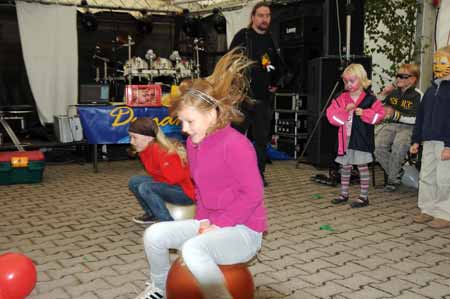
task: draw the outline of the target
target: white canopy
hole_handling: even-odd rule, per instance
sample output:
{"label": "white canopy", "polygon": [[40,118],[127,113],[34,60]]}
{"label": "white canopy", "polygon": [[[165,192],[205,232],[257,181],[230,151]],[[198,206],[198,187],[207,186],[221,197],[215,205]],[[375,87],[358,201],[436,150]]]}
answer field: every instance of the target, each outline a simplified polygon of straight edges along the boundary
{"label": "white canopy", "polygon": [[[103,7],[108,10],[112,7],[123,9],[140,10],[146,10],[158,12],[180,12],[184,9],[188,9],[192,12],[208,11],[214,8],[225,8],[236,7],[238,8],[246,5],[250,0],[205,0],[201,1],[187,0],[87,0],[87,4],[90,6],[94,6],[100,9],[90,9],[94,12],[99,10]],[[82,0],[22,0],[28,2],[37,2],[45,4],[71,4],[80,6]],[[139,11],[134,14],[139,14]]]}

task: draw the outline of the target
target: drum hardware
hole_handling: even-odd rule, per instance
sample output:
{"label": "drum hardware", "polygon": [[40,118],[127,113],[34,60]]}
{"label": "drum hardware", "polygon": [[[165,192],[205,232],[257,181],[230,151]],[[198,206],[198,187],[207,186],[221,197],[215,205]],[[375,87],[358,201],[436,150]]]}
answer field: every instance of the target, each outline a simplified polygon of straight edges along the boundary
{"label": "drum hardware", "polygon": [[178,63],[182,60],[180,55],[178,51],[176,50],[175,49],[169,57],[169,59],[177,64]]}
{"label": "drum hardware", "polygon": [[6,120],[20,120],[21,124],[21,129],[24,130],[25,128],[25,119],[24,114],[28,114],[33,112],[31,106],[24,105],[20,106],[0,107],[0,123],[3,127],[10,138],[16,147],[20,151],[24,151],[23,146],[15,133]]}
{"label": "drum hardware", "polygon": [[[104,68],[104,83],[107,83],[108,81],[108,67],[107,65],[110,60],[107,58],[99,56],[96,54],[94,54],[92,58],[97,59],[103,62]],[[100,80],[100,71],[98,66],[96,66],[96,76],[95,81],[98,83]]]}
{"label": "drum hardware", "polygon": [[131,36],[129,34],[128,36],[128,43],[121,45],[124,47],[128,47],[128,59],[131,59],[131,46],[136,44],[135,43],[134,41],[133,41]]}
{"label": "drum hardware", "polygon": [[[126,81],[131,85],[134,78],[138,78],[139,82],[146,79],[150,85],[158,77],[172,77],[175,83],[179,83],[182,79],[198,77],[200,73],[199,51],[204,51],[202,45],[203,41],[196,38],[193,43],[193,59],[188,60],[181,57],[180,53],[176,49],[172,52],[168,59],[164,58],[158,56],[153,49],[148,49],[144,58],[136,57],[131,56],[132,47],[135,43],[130,35],[128,35],[128,43],[117,45],[114,42],[121,41],[116,38],[113,42],[112,48],[112,58],[105,58],[101,51],[101,47],[97,45],[93,58],[103,62],[104,70],[104,82]],[[128,54],[129,58],[124,65],[122,62],[119,67],[115,58],[116,49],[128,47]],[[100,82],[101,69],[96,66],[96,73],[95,82]],[[107,67],[113,63],[113,69],[108,70],[111,74],[109,76]],[[123,65],[123,70],[119,69]]]}
{"label": "drum hardware", "polygon": [[148,61],[149,59],[149,65],[150,69],[153,68],[153,62],[156,57],[157,57],[155,53],[152,49],[150,49],[146,52],[145,57]]}
{"label": "drum hardware", "polygon": [[[127,47],[128,49],[128,61],[131,61],[132,57],[131,55],[132,47],[135,43],[132,38],[131,35],[128,35],[128,42],[125,44],[123,44],[118,48],[123,47]],[[131,84],[132,78],[132,76],[129,76],[128,78],[129,84]]]}
{"label": "drum hardware", "polygon": [[200,77],[200,66],[199,53],[200,51],[204,51],[204,48],[200,47],[200,44],[203,44],[203,39],[198,38],[194,38],[193,42],[194,46],[193,48],[194,50],[194,61],[195,65],[194,69],[194,73],[197,79],[198,78]]}
{"label": "drum hardware", "polygon": [[[154,60],[156,57],[156,55],[152,49],[149,49],[146,53],[145,57],[149,62],[149,69],[153,69],[153,64]],[[149,81],[153,81],[152,75],[150,75]]]}

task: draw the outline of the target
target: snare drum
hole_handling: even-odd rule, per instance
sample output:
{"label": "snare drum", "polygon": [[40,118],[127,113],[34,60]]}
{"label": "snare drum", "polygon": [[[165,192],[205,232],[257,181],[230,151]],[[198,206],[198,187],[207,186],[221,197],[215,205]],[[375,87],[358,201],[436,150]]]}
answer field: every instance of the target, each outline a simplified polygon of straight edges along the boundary
{"label": "snare drum", "polygon": [[171,61],[167,59],[163,58],[158,58],[153,62],[152,69],[157,70],[158,70],[158,75],[161,76],[175,76],[176,72],[175,69],[174,69]]}
{"label": "snare drum", "polygon": [[153,69],[159,69],[157,70],[167,69],[165,70],[173,69],[173,66],[171,61],[167,59],[163,58],[159,58],[154,61],[153,62]]}
{"label": "snare drum", "polygon": [[185,78],[192,77],[192,64],[190,61],[186,60],[182,60],[177,63],[175,67],[177,74],[178,77],[181,78]]}
{"label": "snare drum", "polygon": [[124,76],[137,75],[142,75],[142,71],[148,69],[148,63],[143,59],[139,57],[133,57],[129,60],[128,60],[124,66]]}

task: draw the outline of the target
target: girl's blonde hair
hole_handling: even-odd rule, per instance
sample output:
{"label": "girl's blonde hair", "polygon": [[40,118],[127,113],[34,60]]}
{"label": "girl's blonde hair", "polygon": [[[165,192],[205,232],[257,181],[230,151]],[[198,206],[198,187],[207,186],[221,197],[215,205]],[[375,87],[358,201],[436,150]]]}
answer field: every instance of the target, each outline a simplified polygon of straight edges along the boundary
{"label": "girl's blonde hair", "polygon": [[185,148],[183,144],[179,141],[175,139],[168,138],[153,119],[149,117],[142,117],[144,118],[139,118],[132,122],[128,130],[130,133],[134,133],[146,136],[154,137],[154,142],[158,143],[160,147],[169,153],[175,153],[179,156],[182,163],[184,166],[187,162],[187,156]]}
{"label": "girl's blonde hair", "polygon": [[240,103],[244,101],[252,101],[247,97],[248,81],[245,75],[246,68],[252,64],[245,55],[242,54],[241,49],[235,48],[222,57],[216,65],[212,74],[205,78],[200,78],[192,80],[185,80],[180,85],[180,94],[176,97],[172,99],[172,104],[170,108],[171,115],[177,115],[180,110],[187,106],[191,106],[202,112],[206,112],[216,108],[217,114],[217,119],[213,127],[208,128],[208,133],[226,126],[231,122],[238,122],[243,120],[243,115],[238,108]]}
{"label": "girl's blonde hair", "polygon": [[368,79],[367,73],[363,66],[360,64],[351,64],[347,66],[343,72],[341,78],[345,75],[351,75],[355,76],[359,79],[363,89],[367,89],[371,84],[371,80]]}
{"label": "girl's blonde hair", "polygon": [[419,65],[415,64],[403,64],[399,66],[398,71],[402,70],[406,70],[409,73],[416,78],[415,84],[416,86],[419,81],[420,77],[420,69]]}
{"label": "girl's blonde hair", "polygon": [[155,138],[155,142],[156,142],[164,149],[169,153],[176,153],[179,157],[181,161],[183,166],[187,164],[187,157],[186,150],[184,146],[181,142],[177,140],[172,138],[168,138],[163,132],[160,128],[158,131]]}

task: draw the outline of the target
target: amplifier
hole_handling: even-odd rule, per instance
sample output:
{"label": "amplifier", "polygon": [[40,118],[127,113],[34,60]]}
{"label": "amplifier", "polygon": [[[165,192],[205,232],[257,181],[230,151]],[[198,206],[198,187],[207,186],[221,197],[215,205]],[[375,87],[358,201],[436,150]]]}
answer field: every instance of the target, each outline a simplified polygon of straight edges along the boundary
{"label": "amplifier", "polygon": [[319,16],[307,16],[306,15],[302,16],[293,18],[280,22],[279,26],[280,30],[279,40],[281,46],[285,46],[289,44],[310,43],[320,43],[322,38],[322,18]]}
{"label": "amplifier", "polygon": [[287,110],[292,111],[305,110],[307,107],[307,95],[301,95],[297,93],[276,93],[274,99],[274,109],[277,110]]}
{"label": "amplifier", "polygon": [[297,116],[297,121],[293,118],[284,118],[284,116],[279,113],[279,117],[276,121],[276,127],[277,133],[288,134],[307,133],[308,131],[308,117],[305,115]]}

